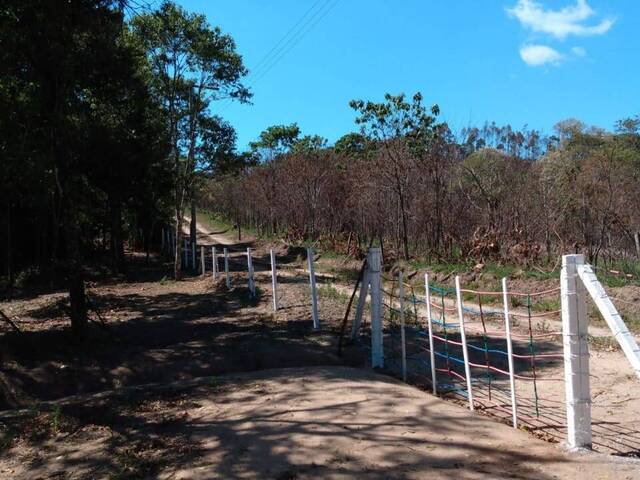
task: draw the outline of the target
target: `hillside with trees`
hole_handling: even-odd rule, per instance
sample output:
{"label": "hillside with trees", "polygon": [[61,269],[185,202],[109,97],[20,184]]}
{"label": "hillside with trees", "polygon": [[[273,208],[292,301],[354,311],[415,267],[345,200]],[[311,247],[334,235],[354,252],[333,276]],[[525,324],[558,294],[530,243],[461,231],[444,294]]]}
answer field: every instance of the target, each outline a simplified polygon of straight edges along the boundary
{"label": "hillside with trees", "polygon": [[391,258],[425,258],[443,261],[470,259],[479,262],[495,261],[525,265],[554,263],[562,252],[584,252],[594,264],[635,257],[638,253],[635,241],[640,222],[637,200],[640,196],[640,121],[638,117],[619,120],[614,133],[587,126],[575,119],[560,121],[550,136],[536,130],[519,130],[490,123],[453,133],[446,123],[438,121],[439,107],[424,107],[420,92],[409,99],[402,95],[387,95],[382,103],[356,100],[351,103],[360,131],[344,135],[332,147],[316,136],[302,136],[296,125],[269,127],[251,147],[260,162],[208,182],[207,206],[219,214],[257,230],[261,234],[296,241],[319,241],[327,247],[345,253],[362,252],[372,241],[382,246]]}

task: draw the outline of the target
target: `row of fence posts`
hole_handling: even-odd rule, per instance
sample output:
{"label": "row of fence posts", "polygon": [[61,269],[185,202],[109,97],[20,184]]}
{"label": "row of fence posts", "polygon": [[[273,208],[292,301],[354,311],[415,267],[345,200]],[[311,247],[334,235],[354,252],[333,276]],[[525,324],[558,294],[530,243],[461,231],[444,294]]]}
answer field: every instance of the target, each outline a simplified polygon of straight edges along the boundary
{"label": "row of fence posts", "polygon": [[[561,276],[561,299],[565,364],[565,384],[568,434],[566,443],[574,448],[591,446],[591,403],[589,377],[588,337],[585,300],[587,288],[596,302],[639,377],[640,375],[640,349],[602,288],[581,255],[564,255]],[[351,334],[354,340],[359,332],[367,296],[370,298],[371,332],[371,364],[373,368],[384,368],[381,271],[382,269],[381,248],[370,248],[367,257],[367,265],[363,274],[357,308]],[[507,348],[512,417],[513,428],[518,428],[513,349],[511,332],[507,278],[502,278],[502,290],[505,332]],[[455,277],[457,311],[464,363],[469,409],[474,410],[473,393],[464,318],[460,277]],[[432,386],[433,393],[437,395],[437,385],[429,276],[424,275]],[[320,328],[313,249],[307,248],[307,256],[313,324],[315,330]],[[405,303],[403,275],[401,271],[398,276],[400,297],[402,358],[402,378],[407,381],[407,367],[405,321]],[[278,310],[277,266],[275,252],[270,249],[271,277],[274,312]],[[162,228],[162,248],[175,255],[176,234],[172,228]],[[250,293],[255,298],[256,292],[251,248],[246,249]],[[223,247],[225,279],[227,288],[231,288],[228,247]],[[212,246],[212,273],[214,280],[219,276],[216,247]],[[196,243],[191,247],[191,265],[195,270],[196,260]],[[201,271],[205,275],[204,247],[201,247]],[[188,264],[188,245],[185,239],[184,266]]]}
{"label": "row of fence posts", "polygon": [[[320,327],[316,276],[314,262],[315,254],[313,248],[307,248],[307,266],[309,278],[313,328],[317,331]],[[274,250],[270,248],[270,264],[273,312],[277,312],[279,308],[277,270],[277,258]],[[182,263],[185,268],[190,267],[196,271],[197,257],[197,244],[185,238],[183,249]],[[251,247],[247,247],[246,251],[248,280],[248,288],[252,298],[256,298],[255,274]],[[162,249],[175,256],[175,245],[176,239],[174,231],[171,227],[167,228],[162,227]],[[224,271],[226,288],[231,289],[230,262],[229,249],[223,246]],[[212,279],[217,280],[220,274],[217,248],[214,244],[211,248],[212,266]],[[202,276],[206,276],[206,253],[205,246],[200,245],[200,272]]]}
{"label": "row of fence posts", "polygon": [[[563,255],[560,279],[562,327],[562,337],[564,357],[565,395],[567,430],[567,445],[571,448],[590,448],[592,443],[591,416],[591,402],[589,368],[588,323],[586,305],[587,293],[591,296],[636,374],[640,379],[640,348],[589,265],[585,264],[583,254]],[[371,363],[374,368],[384,367],[382,306],[380,249],[372,248],[369,252],[352,330],[352,338],[355,339],[360,327],[366,296],[370,294],[371,330]],[[502,292],[505,335],[507,346],[512,422],[514,429],[518,426],[513,346],[512,342],[507,279],[502,278]],[[470,410],[474,409],[472,388],[460,278],[455,277],[456,303],[464,362],[466,383]],[[429,277],[425,273],[425,301],[427,308],[427,317],[432,385],[433,394],[437,394],[434,341],[432,323]],[[402,271],[398,276],[399,285],[402,368],[402,378],[407,381],[404,284]]]}
{"label": "row of fence posts", "polygon": [[[462,347],[468,401],[470,410],[474,411],[474,403],[471,372],[465,327],[465,322],[460,279],[457,275],[455,279],[456,299],[456,308],[459,322],[460,340]],[[515,376],[509,314],[509,309],[507,287],[507,279],[503,277],[502,282],[505,325],[505,336],[507,343],[507,347],[511,396],[513,428],[517,428],[517,405],[515,391]],[[398,278],[401,354],[401,372],[403,381],[407,382],[407,359],[405,314],[406,306],[404,275],[400,270]],[[424,277],[425,291],[425,301],[427,312],[427,329],[429,345],[429,361],[431,372],[432,390],[433,394],[437,394],[436,360],[435,356],[433,330],[431,318],[431,299],[429,277],[426,273]],[[382,335],[378,335],[376,352],[381,358],[372,356],[372,365],[383,366],[384,362],[383,345],[379,339]],[[376,321],[372,316],[372,325],[382,325],[382,319]],[[363,285],[360,298],[364,299],[362,292],[367,288]],[[372,296],[376,296],[374,291],[370,291]],[[372,343],[372,353],[375,347]],[[355,316],[358,318],[358,309]]]}

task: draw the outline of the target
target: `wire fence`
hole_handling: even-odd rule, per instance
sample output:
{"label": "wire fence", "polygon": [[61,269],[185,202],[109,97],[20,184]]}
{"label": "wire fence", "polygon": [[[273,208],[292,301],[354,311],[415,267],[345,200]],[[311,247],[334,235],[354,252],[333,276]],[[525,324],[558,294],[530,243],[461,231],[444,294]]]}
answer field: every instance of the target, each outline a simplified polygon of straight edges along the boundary
{"label": "wire fence", "polygon": [[[385,370],[395,376],[519,428],[525,429],[547,440],[565,441],[568,432],[567,419],[565,361],[567,357],[563,347],[560,287],[535,291],[511,291],[504,279],[501,291],[481,290],[463,287],[457,277],[455,288],[430,283],[426,275],[424,284],[406,283],[401,272],[393,277],[381,275],[379,288],[382,328],[382,358]],[[230,271],[241,272],[250,292],[255,296],[256,282],[253,272],[270,272],[274,312],[279,310],[278,272],[308,276],[311,313],[314,329],[320,329],[316,288],[313,250],[307,249],[305,259],[295,254],[296,264],[287,264],[293,257],[277,256],[274,251],[256,256],[250,247],[210,245],[194,248],[186,243],[183,256],[184,266],[205,275],[211,271],[214,278],[224,277],[229,287],[232,277]],[[640,452],[640,431],[628,426],[617,435],[612,427],[604,422],[594,424],[594,445],[606,451],[621,454]],[[361,310],[359,322],[354,321],[353,338],[373,364],[376,354],[372,347],[373,328]],[[361,300],[362,308],[371,310],[371,306]],[[306,267],[301,267],[298,260],[306,260]]]}
{"label": "wire fence", "polygon": [[[401,278],[383,277],[384,366],[394,374],[437,394],[456,399],[500,420],[541,433],[555,431],[560,436],[565,428],[563,396],[556,393],[563,388],[563,355],[560,328],[556,328],[560,313],[559,309],[549,309],[547,305],[559,305],[560,288],[534,292],[512,292],[459,289],[444,288],[427,284],[421,291],[430,293],[418,295],[414,285],[402,282]],[[509,318],[510,329],[505,321],[505,309]],[[547,385],[556,383],[553,389]]]}

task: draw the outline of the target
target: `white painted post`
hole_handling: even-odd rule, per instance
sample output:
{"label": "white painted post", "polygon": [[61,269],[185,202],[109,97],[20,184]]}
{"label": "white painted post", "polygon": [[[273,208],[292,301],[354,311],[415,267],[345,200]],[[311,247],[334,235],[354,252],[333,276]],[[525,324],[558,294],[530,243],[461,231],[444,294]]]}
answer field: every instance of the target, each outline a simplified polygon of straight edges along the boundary
{"label": "white painted post", "polygon": [[371,362],[373,368],[380,368],[384,367],[383,331],[382,318],[381,272],[381,249],[378,247],[369,249],[367,265],[369,282],[368,281],[370,295],[371,331]]}
{"label": "white painted post", "polygon": [[639,258],[640,256],[640,233],[636,232],[634,235],[634,239],[636,251],[636,254]]}
{"label": "white painted post", "polygon": [[211,247],[212,259],[212,276],[214,280],[217,279],[218,273],[218,266],[216,249],[215,245]]}
{"label": "white painted post", "polygon": [[469,363],[468,352],[464,322],[464,317],[462,305],[462,294],[460,290],[460,280],[459,276],[455,276],[455,281],[459,322],[460,333],[463,353],[466,380],[469,405],[469,409],[473,411],[474,409],[470,367]]}
{"label": "white painted post", "polygon": [[429,338],[430,360],[431,367],[432,385],[432,391],[435,396],[437,393],[437,381],[436,372],[435,357],[434,344],[432,322],[430,295],[429,279],[428,274],[425,274],[425,297],[427,312],[427,321]]}
{"label": "white painted post", "polygon": [[312,316],[314,329],[317,330],[320,328],[317,299],[316,280],[314,266],[314,253],[312,248],[307,248],[308,269],[309,271],[310,283],[312,306]]}
{"label": "white painted post", "polygon": [[405,305],[404,290],[403,273],[401,270],[398,274],[400,305],[401,348],[402,374],[404,383],[407,381],[406,347],[405,324]]}
{"label": "white painted post", "polygon": [[277,270],[276,257],[275,253],[273,249],[271,249],[270,252],[271,267],[272,285],[273,307],[274,312],[278,311],[278,306],[277,283]]}
{"label": "white painted post", "polygon": [[590,265],[577,266],[577,272],[583,284],[587,291],[593,299],[601,314],[621,347],[623,352],[634,369],[636,375],[640,378],[640,349],[633,335],[629,330],[616,308],[609,298],[606,292],[597,278]]}
{"label": "white painted post", "polygon": [[584,255],[565,255],[562,259],[561,286],[561,298],[565,376],[565,383],[567,418],[567,442],[569,447],[574,449],[585,448],[590,448],[592,444],[591,421],[591,405],[589,372],[588,329],[584,287],[578,276],[577,267],[584,264]]}
{"label": "white painted post", "polygon": [[369,267],[368,262],[363,275],[360,287],[360,291],[353,324],[351,334],[352,341],[356,339],[358,332],[360,328],[364,311],[364,307],[366,303],[366,299],[369,291],[370,285],[370,279]]}
{"label": "white painted post", "polygon": [[256,292],[255,288],[254,275],[252,260],[251,248],[247,247],[247,251],[246,252],[247,256],[248,276],[248,287],[252,298],[256,298]]}
{"label": "white painted post", "polygon": [[229,289],[231,286],[230,278],[229,273],[229,261],[228,250],[226,247],[223,249],[224,259],[225,277],[226,283],[226,287]]}
{"label": "white painted post", "polygon": [[205,247],[203,246],[202,245],[200,250],[201,260],[201,274],[204,278],[206,272],[205,261]]}
{"label": "white painted post", "polygon": [[512,343],[510,326],[509,307],[509,303],[507,285],[507,278],[502,279],[503,300],[505,329],[505,336],[507,344],[508,362],[512,411],[512,420],[513,428],[517,428],[517,409],[516,396],[515,383],[514,364]]}
{"label": "white painted post", "polygon": [[191,245],[192,260],[191,265],[193,270],[195,271],[196,269],[196,253],[197,243],[195,242],[194,241]]}

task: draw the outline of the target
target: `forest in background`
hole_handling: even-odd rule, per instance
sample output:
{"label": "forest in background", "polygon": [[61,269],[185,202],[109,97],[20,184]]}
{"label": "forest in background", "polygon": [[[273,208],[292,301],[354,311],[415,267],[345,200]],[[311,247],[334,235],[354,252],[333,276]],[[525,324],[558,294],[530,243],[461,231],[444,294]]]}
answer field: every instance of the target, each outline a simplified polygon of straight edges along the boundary
{"label": "forest in background", "polygon": [[[247,73],[232,37],[207,23],[205,16],[191,13],[167,0],[154,9],[134,0],[82,0],[62,2],[8,0],[0,8],[0,150],[3,159],[0,174],[0,254],[1,283],[8,295],[33,284],[69,289],[68,313],[74,333],[81,336],[87,323],[87,299],[84,287],[92,266],[107,264],[116,275],[126,269],[125,247],[148,250],[159,243],[162,226],[182,227],[184,211],[192,204],[200,179],[243,159],[235,153],[235,130],[220,117],[210,113],[214,102],[233,100],[246,103],[251,95],[240,81]],[[176,260],[180,258],[182,228],[178,228]],[[180,261],[175,261],[174,274],[178,280],[182,276]]]}
{"label": "forest in background", "polygon": [[256,164],[208,183],[205,199],[207,208],[238,223],[255,229],[259,234],[280,237],[288,241],[315,241],[340,252],[361,254],[370,243],[382,245],[386,258],[424,258],[440,261],[496,261],[523,265],[555,263],[562,253],[583,252],[594,264],[634,258],[639,254],[636,239],[640,224],[640,117],[619,120],[614,133],[588,126],[573,118],[557,123],[553,135],[489,123],[455,133],[444,123],[438,122],[439,107],[424,108],[420,93],[411,98],[400,95],[386,95],[383,103],[351,101],[360,131],[344,135],[330,148],[321,136],[303,136],[296,124],[270,127],[251,145]]}

